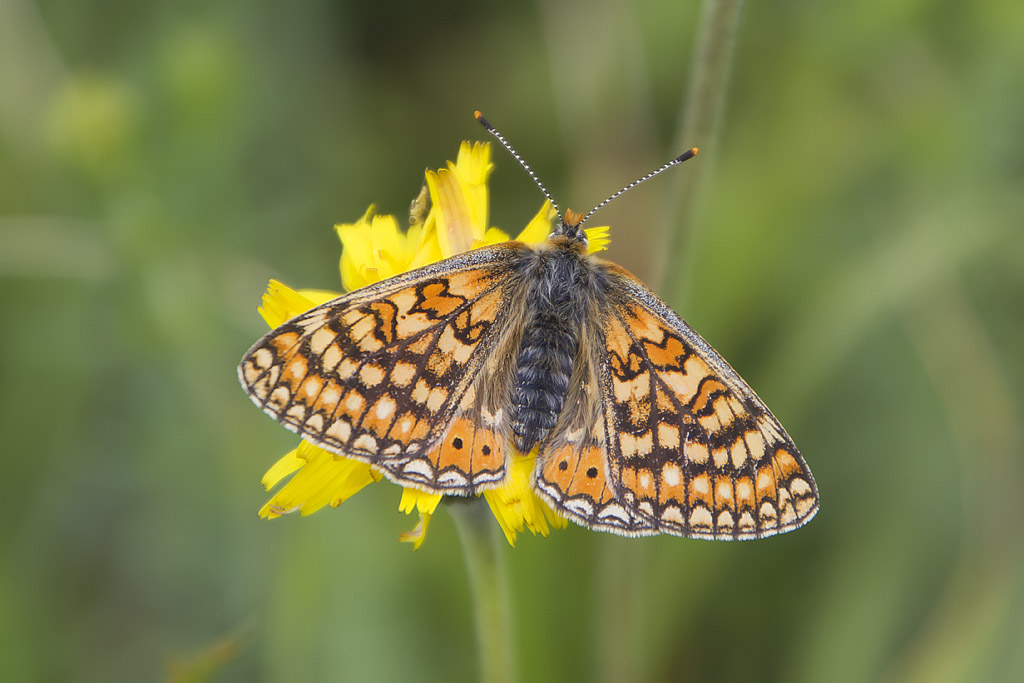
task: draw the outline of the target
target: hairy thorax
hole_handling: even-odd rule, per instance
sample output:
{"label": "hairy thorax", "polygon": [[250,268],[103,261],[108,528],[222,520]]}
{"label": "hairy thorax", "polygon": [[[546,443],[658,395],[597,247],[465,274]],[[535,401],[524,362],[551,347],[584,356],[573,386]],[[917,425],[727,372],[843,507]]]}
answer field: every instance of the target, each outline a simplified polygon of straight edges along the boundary
{"label": "hairy thorax", "polygon": [[588,298],[593,286],[594,271],[591,262],[579,243],[568,240],[556,240],[552,244],[532,253],[523,266],[531,271],[531,284],[526,294],[527,318],[516,357],[512,388],[511,419],[513,441],[519,452],[526,453],[549,435],[564,407],[575,362],[579,352]]}

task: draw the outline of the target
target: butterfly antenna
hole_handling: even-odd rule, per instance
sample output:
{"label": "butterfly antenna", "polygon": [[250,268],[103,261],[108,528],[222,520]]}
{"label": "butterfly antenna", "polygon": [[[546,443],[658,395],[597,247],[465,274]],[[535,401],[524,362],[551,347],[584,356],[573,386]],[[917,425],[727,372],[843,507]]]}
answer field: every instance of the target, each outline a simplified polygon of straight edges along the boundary
{"label": "butterfly antenna", "polygon": [[483,115],[480,111],[474,111],[474,116],[487,131],[495,137],[524,169],[544,195],[551,203],[555,210],[560,221],[561,219],[561,214],[556,203],[550,194],[530,167],[518,153],[508,142],[501,133],[496,130],[493,126]]}
{"label": "butterfly antenna", "polygon": [[698,147],[693,147],[677,157],[655,170],[639,178],[613,194],[600,203],[589,212],[582,219],[577,225],[581,225],[593,214],[616,198],[645,181],[659,174],[672,167],[690,159],[697,155],[699,151]]}

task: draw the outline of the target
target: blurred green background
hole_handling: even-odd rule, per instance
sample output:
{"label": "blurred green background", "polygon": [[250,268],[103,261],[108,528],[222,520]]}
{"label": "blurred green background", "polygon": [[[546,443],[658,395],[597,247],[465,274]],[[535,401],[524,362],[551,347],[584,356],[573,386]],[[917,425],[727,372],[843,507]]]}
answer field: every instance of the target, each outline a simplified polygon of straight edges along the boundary
{"label": "blurred green background", "polygon": [[[254,408],[236,384],[235,363],[265,328],[255,309],[269,276],[299,287],[338,288],[336,222],[354,220],[371,204],[403,217],[426,168],[453,158],[461,139],[486,139],[470,113],[478,107],[512,140],[563,204],[582,210],[692,144],[702,156],[621,198],[594,221],[613,225],[610,257],[645,278],[751,382],[798,442],[819,481],[822,511],[806,529],[765,542],[726,544],[661,538],[633,541],[571,528],[545,539],[526,535],[508,552],[520,680],[678,681],[1024,681],[1024,409],[1024,7],[1016,0],[749,3],[740,21],[725,108],[710,139],[680,139],[700,14],[697,2],[608,2],[186,3],[4,0],[0,4],[0,449],[3,455],[0,542],[0,679],[7,681],[132,681],[471,680],[477,671],[467,573],[452,522],[442,509],[419,553],[395,539],[417,521],[397,512],[399,488],[376,484],[335,510],[262,523],[260,476],[296,439]],[[491,223],[516,232],[539,208],[539,193],[506,155],[496,149]],[[700,177],[693,201],[678,207],[679,188]]]}

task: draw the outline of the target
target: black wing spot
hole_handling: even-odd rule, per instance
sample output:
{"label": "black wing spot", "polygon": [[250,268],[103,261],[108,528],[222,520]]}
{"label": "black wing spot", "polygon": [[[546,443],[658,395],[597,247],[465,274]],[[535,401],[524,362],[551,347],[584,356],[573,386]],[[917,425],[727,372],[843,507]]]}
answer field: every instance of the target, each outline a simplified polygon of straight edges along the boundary
{"label": "black wing spot", "polygon": [[568,468],[568,463],[565,459],[559,463],[558,468],[559,470],[565,472]]}
{"label": "black wing spot", "polygon": [[463,440],[459,437],[455,437],[452,442],[453,447],[458,450],[462,448],[463,446]]}
{"label": "black wing spot", "polygon": [[586,477],[593,479],[597,477],[598,471],[596,467],[590,467],[586,472]]}
{"label": "black wing spot", "polygon": [[490,445],[486,445],[486,444],[482,446],[481,450],[483,455],[488,456],[486,455],[490,455],[491,451]]}

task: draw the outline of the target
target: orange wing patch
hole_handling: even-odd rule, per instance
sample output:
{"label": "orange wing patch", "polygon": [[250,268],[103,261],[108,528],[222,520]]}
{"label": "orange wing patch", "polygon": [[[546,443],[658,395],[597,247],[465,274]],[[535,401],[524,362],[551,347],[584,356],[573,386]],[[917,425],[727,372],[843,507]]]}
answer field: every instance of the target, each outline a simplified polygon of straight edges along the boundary
{"label": "orange wing patch", "polygon": [[497,431],[480,425],[473,418],[457,417],[452,423],[448,432],[436,447],[421,458],[408,461],[403,467],[403,473],[413,479],[419,471],[427,482],[437,481],[444,489],[463,489],[470,490],[483,484],[500,481],[504,477],[505,457],[504,440]]}
{"label": "orange wing patch", "polygon": [[655,533],[655,528],[649,521],[633,513],[628,506],[623,504],[612,483],[605,444],[604,420],[600,417],[592,427],[591,433],[585,436],[582,430],[576,432],[576,440],[564,434],[551,446],[542,449],[534,481],[535,488],[555,508],[577,523],[589,528],[603,530],[626,535],[644,535]]}
{"label": "orange wing patch", "polygon": [[[382,468],[403,480],[416,483],[431,490],[441,490],[447,493],[469,492],[504,479],[506,459],[506,440],[500,414],[496,418],[477,404],[475,387],[470,387],[463,396],[459,406],[444,435],[434,441],[433,446],[420,455],[392,457],[387,453],[378,463]],[[429,421],[422,421],[411,428],[428,429]]]}

